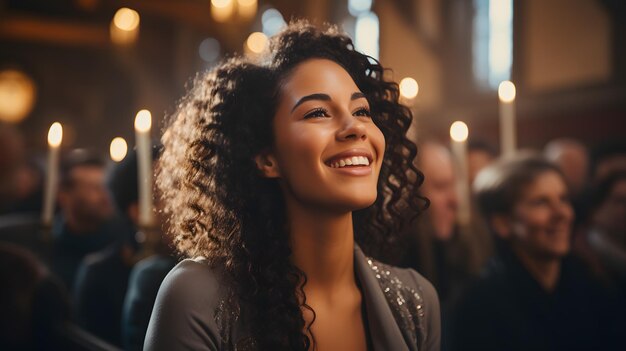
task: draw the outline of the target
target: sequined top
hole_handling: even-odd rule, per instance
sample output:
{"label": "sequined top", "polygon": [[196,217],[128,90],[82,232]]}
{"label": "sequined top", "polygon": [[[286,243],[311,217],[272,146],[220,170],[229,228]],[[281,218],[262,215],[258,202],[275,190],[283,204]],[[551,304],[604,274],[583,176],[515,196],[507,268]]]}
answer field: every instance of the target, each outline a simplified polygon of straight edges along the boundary
{"label": "sequined top", "polygon": [[[247,335],[246,317],[240,315],[238,310],[229,308],[223,297],[225,292],[219,283],[219,276],[202,261],[189,259],[181,262],[168,274],[160,288],[150,322],[144,345],[144,350],[243,350],[254,349],[254,342]],[[366,310],[368,327],[374,351],[432,351],[439,350],[440,340],[440,314],[438,297],[432,285],[423,277],[413,270],[396,268],[383,264],[365,256],[357,245],[354,254],[356,276],[359,281]]]}

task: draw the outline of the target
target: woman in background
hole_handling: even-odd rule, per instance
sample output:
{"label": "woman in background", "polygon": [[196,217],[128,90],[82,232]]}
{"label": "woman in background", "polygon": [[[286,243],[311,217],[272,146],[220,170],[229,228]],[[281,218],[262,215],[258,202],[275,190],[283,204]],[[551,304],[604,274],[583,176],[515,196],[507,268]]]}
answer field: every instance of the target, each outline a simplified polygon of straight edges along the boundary
{"label": "woman in background", "polygon": [[453,312],[452,329],[452,350],[610,350],[619,349],[617,341],[621,327],[612,311],[609,297],[591,277],[584,266],[569,254],[574,214],[563,175],[556,166],[537,156],[522,153],[512,158],[500,160],[482,170],[474,181],[474,188],[479,206],[495,237],[497,255],[488,264],[481,278],[462,296],[462,300]]}

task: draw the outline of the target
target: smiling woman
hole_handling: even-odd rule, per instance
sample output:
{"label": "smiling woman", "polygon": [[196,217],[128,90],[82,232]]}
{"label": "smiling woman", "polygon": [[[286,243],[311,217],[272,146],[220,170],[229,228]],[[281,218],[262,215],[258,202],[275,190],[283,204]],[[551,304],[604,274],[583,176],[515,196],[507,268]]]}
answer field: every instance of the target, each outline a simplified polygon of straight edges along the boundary
{"label": "smiling woman", "polygon": [[197,350],[437,350],[440,343],[438,298],[431,284],[415,271],[398,269],[375,261],[364,254],[376,256],[394,239],[403,223],[400,213],[419,213],[427,201],[415,195],[423,177],[413,164],[417,147],[405,136],[412,119],[410,111],[398,103],[398,84],[383,80],[383,69],[376,61],[355,51],[350,39],[333,27],[321,30],[303,22],[295,22],[271,40],[268,55],[256,63],[236,57],[197,77],[194,87],[180,105],[163,138],[164,149],[157,181],[163,195],[171,230],[180,253],[189,257],[172,270],[161,286],[145,342],[146,350],[192,349]]}
{"label": "smiling woman", "polygon": [[568,196],[569,192],[563,174],[555,165],[536,155],[520,153],[512,157],[502,159],[483,169],[476,178],[474,185],[479,206],[497,240],[498,253],[487,265],[480,278],[467,290],[453,312],[451,322],[451,350],[623,350],[623,319],[610,295],[603,291],[584,266],[569,254],[573,219],[573,211]]}

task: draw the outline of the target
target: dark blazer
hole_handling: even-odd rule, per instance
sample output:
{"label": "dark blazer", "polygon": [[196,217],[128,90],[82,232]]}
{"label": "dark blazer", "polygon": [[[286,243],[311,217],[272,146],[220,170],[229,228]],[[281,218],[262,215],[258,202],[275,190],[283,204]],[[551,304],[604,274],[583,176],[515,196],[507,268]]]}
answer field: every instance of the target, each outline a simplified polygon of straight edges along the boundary
{"label": "dark blazer", "polygon": [[[236,318],[232,323],[224,323],[226,314],[220,312],[220,305],[223,301],[224,291],[219,282],[219,276],[202,259],[196,260],[187,259],[179,263],[168,275],[162,284],[153,310],[144,345],[144,350],[228,350],[240,348],[239,342],[246,339],[246,327],[245,318]],[[373,347],[377,351],[393,350],[398,351],[430,351],[439,350],[440,340],[440,316],[438,295],[432,285],[423,277],[413,270],[395,268],[378,262],[365,256],[359,247],[355,247],[355,271],[360,284],[367,312],[367,320]],[[224,331],[224,324],[230,330]]]}

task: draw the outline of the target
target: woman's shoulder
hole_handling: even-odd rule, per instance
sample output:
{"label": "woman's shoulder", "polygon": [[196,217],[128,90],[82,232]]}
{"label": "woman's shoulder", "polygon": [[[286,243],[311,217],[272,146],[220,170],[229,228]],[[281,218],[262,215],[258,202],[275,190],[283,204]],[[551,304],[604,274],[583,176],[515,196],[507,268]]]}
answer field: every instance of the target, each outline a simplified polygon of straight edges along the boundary
{"label": "woman's shoulder", "polygon": [[405,285],[413,290],[421,292],[423,295],[424,300],[430,301],[434,300],[438,301],[438,295],[434,287],[431,282],[418,272],[411,268],[403,268],[387,265],[386,265],[402,282]]}
{"label": "woman's shoulder", "polygon": [[212,316],[215,309],[221,301],[224,294],[223,288],[224,286],[220,272],[209,266],[205,259],[186,259],[180,262],[167,274],[162,283],[156,301],[162,304],[173,304],[178,309],[184,310],[199,315],[207,316]]}
{"label": "woman's shoulder", "polygon": [[[207,292],[214,292],[218,285],[219,285],[220,275],[215,269],[210,267],[204,258],[185,259],[176,264],[170,271],[165,278],[163,284],[165,286],[170,287],[181,293],[186,293],[178,290],[201,290],[205,296]],[[197,288],[193,289],[184,289],[180,286],[186,286],[188,283]]]}
{"label": "woman's shoulder", "polygon": [[366,264],[376,280],[397,323],[401,328],[406,340],[410,344],[418,345],[418,349],[429,350],[438,350],[441,338],[441,321],[439,300],[436,290],[429,281],[413,269],[395,267],[365,256],[359,250],[358,259],[365,260]]}
{"label": "woman's shoulder", "polygon": [[161,350],[184,349],[212,350],[217,348],[221,341],[219,330],[216,319],[216,314],[224,295],[219,272],[212,268],[203,259],[185,259],[177,264],[167,275],[163,281],[159,290],[149,325],[144,347],[148,350]]}

